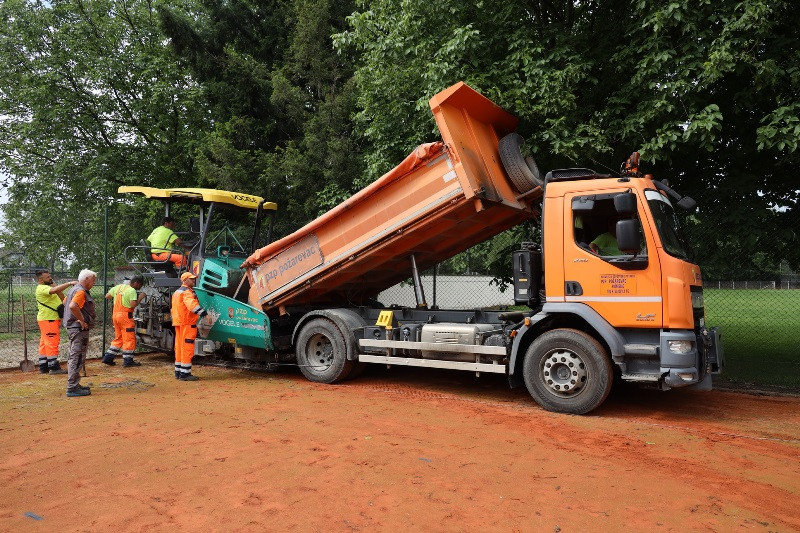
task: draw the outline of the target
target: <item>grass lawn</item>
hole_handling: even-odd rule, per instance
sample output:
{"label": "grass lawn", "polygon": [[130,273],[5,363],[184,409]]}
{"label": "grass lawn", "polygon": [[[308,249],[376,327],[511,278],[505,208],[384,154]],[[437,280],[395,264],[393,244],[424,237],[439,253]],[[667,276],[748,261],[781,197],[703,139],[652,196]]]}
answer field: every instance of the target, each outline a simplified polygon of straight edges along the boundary
{"label": "grass lawn", "polygon": [[707,325],[722,327],[726,361],[726,367],[722,377],[726,380],[751,383],[755,385],[771,385],[800,389],[800,290],[744,290],[704,289]]}

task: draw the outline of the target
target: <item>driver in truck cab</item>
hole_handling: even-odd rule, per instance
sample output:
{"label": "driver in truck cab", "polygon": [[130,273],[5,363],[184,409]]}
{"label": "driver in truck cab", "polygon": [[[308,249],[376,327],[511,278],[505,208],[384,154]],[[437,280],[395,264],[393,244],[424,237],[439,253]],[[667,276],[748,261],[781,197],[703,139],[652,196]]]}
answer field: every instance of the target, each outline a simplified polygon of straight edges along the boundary
{"label": "driver in truck cab", "polygon": [[608,228],[607,232],[601,234],[592,241],[589,245],[591,251],[597,255],[606,256],[614,256],[623,255],[618,246],[616,235],[616,224],[618,220],[617,218],[610,218],[607,220]]}
{"label": "driver in truck cab", "polygon": [[161,225],[154,229],[146,240],[151,244],[151,256],[154,261],[169,262],[173,263],[176,269],[186,268],[187,264],[187,258],[182,254],[173,252],[173,248],[183,245],[181,238],[174,231],[175,222],[173,218],[169,216],[165,216]]}

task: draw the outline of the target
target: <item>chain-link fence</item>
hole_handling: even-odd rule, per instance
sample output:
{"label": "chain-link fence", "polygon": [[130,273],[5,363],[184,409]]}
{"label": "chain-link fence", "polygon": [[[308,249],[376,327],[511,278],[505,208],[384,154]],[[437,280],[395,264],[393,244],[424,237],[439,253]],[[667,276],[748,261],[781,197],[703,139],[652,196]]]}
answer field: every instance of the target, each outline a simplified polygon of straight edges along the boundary
{"label": "chain-link fence", "polygon": [[732,381],[800,390],[800,281],[710,281],[704,283],[704,294],[707,324],[722,327],[726,359],[724,378]]}
{"label": "chain-link fence", "polygon": [[704,290],[716,289],[721,290],[761,290],[774,289],[795,290],[800,289],[800,281],[794,280],[784,280],[778,281],[774,280],[764,281],[747,280],[741,281],[735,280],[721,281],[704,281]]}
{"label": "chain-link fence", "polygon": [[[430,306],[434,306],[443,309],[469,309],[513,306],[513,288],[509,286],[503,286],[497,283],[492,276],[486,275],[423,275],[420,276],[426,303]],[[413,285],[409,280],[380,293],[377,300],[385,305],[397,305],[415,308],[417,304]]]}
{"label": "chain-link fence", "polygon": [[[0,289],[0,368],[18,367],[23,360],[26,350],[28,359],[37,365],[39,349],[40,333],[37,321],[37,305],[34,293],[37,283],[33,276],[12,277],[6,288]],[[87,358],[96,358],[102,356],[104,341],[104,325],[105,323],[105,347],[114,339],[114,330],[111,321],[111,304],[104,306],[104,288],[102,280],[98,279],[90,293],[94,300],[97,310],[97,322],[91,333]],[[59,361],[65,362],[68,354],[68,335],[62,327],[60,338]],[[60,284],[75,278],[54,278],[54,285]],[[109,287],[115,283],[113,279],[108,279]]]}

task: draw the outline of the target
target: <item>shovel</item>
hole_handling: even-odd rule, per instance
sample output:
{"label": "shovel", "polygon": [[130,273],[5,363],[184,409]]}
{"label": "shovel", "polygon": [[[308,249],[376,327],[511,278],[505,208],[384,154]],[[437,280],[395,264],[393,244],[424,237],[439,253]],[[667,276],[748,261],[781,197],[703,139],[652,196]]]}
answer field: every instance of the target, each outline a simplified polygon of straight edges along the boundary
{"label": "shovel", "polygon": [[22,314],[23,343],[24,349],[24,360],[20,364],[20,368],[22,372],[31,372],[35,370],[35,365],[28,358],[27,332],[26,327],[25,313],[24,298],[21,298]]}

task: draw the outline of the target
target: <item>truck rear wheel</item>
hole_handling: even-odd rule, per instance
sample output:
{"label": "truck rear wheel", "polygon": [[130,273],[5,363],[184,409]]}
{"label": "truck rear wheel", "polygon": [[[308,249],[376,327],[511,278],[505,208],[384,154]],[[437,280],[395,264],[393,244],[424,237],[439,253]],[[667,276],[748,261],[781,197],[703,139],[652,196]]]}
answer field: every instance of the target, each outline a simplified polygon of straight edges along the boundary
{"label": "truck rear wheel", "polygon": [[332,321],[322,318],[317,318],[307,323],[299,333],[296,343],[296,357],[302,373],[310,381],[322,383],[334,383],[346,379],[352,370],[353,362],[347,360],[346,344],[344,337],[338,328]]}
{"label": "truck rear wheel", "polygon": [[538,404],[549,411],[576,414],[586,414],[602,404],[610,392],[613,380],[613,372],[612,365],[602,345],[595,339],[583,332],[572,329],[557,329],[543,334],[533,342],[526,352],[524,363],[524,378],[528,391]]}
{"label": "truck rear wheel", "polygon": [[521,152],[521,147],[524,143],[523,137],[514,132],[503,137],[499,142],[499,151],[502,163],[508,175],[518,192],[523,193],[527,192],[535,187],[543,184],[540,173],[532,157],[524,158]]}

